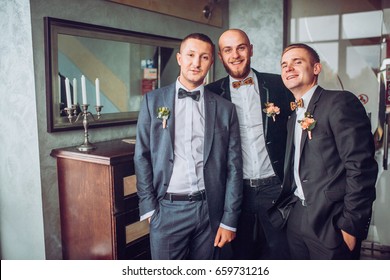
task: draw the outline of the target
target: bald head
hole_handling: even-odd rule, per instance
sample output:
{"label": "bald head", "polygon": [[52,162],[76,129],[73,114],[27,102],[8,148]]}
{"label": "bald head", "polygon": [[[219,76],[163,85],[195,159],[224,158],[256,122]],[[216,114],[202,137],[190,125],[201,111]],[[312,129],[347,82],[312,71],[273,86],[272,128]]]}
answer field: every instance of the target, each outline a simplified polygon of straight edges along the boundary
{"label": "bald head", "polygon": [[219,39],[219,50],[218,55],[224,66],[228,74],[235,79],[240,80],[247,77],[250,72],[250,68],[251,58],[253,54],[253,47],[250,43],[249,39],[246,33],[239,29],[229,29],[222,34]]}
{"label": "bald head", "polygon": [[234,39],[238,38],[243,42],[245,42],[248,46],[250,45],[250,41],[249,38],[245,32],[239,29],[230,29],[224,32],[223,32],[219,39],[219,48],[220,52],[224,45],[226,45],[226,41],[230,39],[228,38],[232,38]]}

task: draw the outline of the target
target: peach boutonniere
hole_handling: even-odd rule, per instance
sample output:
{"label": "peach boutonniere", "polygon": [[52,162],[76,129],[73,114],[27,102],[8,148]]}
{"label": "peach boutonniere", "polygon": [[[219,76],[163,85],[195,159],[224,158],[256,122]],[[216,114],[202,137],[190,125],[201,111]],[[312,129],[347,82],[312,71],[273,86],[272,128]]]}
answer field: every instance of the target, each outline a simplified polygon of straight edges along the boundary
{"label": "peach boutonniere", "polygon": [[170,109],[167,107],[159,107],[157,110],[157,118],[162,120],[163,129],[165,129],[167,126],[167,121],[170,115]]}
{"label": "peach boutonniere", "polygon": [[315,120],[313,116],[310,112],[306,111],[302,120],[298,120],[298,122],[301,126],[302,130],[307,130],[309,139],[312,139],[311,131],[313,130],[315,126],[317,121]]}
{"label": "peach boutonniere", "polygon": [[268,103],[265,103],[266,108],[262,110],[265,112],[267,116],[268,117],[272,117],[274,122],[275,120],[275,116],[279,114],[280,114],[280,108],[274,105],[274,103],[266,102]]}

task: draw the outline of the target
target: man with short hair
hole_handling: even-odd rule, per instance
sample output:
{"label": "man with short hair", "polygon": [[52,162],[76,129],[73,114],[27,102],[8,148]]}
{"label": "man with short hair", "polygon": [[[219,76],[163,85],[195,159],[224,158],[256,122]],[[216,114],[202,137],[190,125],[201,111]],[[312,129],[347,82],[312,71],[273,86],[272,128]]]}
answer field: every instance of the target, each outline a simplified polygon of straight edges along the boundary
{"label": "man with short hair", "polygon": [[150,242],[152,259],[210,259],[219,257],[219,248],[224,247],[234,239],[242,198],[242,161],[238,120],[234,105],[203,87],[204,79],[214,60],[214,46],[210,38],[203,34],[195,33],[183,38],[177,58],[180,69],[180,75],[174,84],[147,93],[143,98],[138,120],[134,163],[137,180],[137,187],[141,220],[149,218],[150,224]]}
{"label": "man with short hair", "polygon": [[318,85],[318,77],[322,68],[318,53],[307,44],[292,44],[283,51],[281,60],[282,78],[284,83],[292,92],[296,100],[292,105],[293,112],[287,126],[288,130],[285,170],[282,194],[269,213],[274,224],[281,226],[287,222],[287,233],[292,259],[359,259],[362,240],[367,237],[372,211],[372,204],[376,197],[375,186],[378,171],[378,167],[374,157],[374,144],[370,121],[362,104],[353,93],[341,90],[327,90]]}

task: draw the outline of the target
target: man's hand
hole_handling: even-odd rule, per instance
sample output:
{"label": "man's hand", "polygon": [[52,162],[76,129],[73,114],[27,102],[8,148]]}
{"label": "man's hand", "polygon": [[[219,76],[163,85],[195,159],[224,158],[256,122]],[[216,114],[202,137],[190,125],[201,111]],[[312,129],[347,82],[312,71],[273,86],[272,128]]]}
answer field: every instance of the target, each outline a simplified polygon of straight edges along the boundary
{"label": "man's hand", "polygon": [[344,241],[347,245],[350,251],[353,251],[354,247],[355,249],[356,243],[356,237],[353,236],[342,230],[341,231]]}
{"label": "man's hand", "polygon": [[214,244],[215,248],[217,245],[220,249],[221,248],[227,243],[229,243],[236,238],[236,233],[232,231],[219,227],[215,239]]}

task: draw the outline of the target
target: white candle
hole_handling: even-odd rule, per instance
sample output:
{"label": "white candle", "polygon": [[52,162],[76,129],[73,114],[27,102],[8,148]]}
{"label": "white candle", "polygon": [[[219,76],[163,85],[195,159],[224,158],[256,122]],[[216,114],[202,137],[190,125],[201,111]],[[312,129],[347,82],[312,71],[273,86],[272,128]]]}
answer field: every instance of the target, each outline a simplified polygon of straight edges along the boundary
{"label": "white candle", "polygon": [[83,104],[87,104],[86,88],[86,84],[85,77],[83,74],[81,78],[82,88],[82,100]]}
{"label": "white candle", "polygon": [[73,104],[77,104],[77,79],[75,78],[73,78]]}
{"label": "white candle", "polygon": [[65,80],[66,95],[67,103],[67,108],[71,108],[71,100],[70,87],[69,80],[67,77]]}
{"label": "white candle", "polygon": [[95,81],[96,93],[96,106],[100,106],[101,105],[100,100],[100,85],[99,80],[97,77]]}
{"label": "white candle", "polygon": [[58,75],[58,95],[59,99],[58,103],[61,103],[61,77],[62,76]]}

